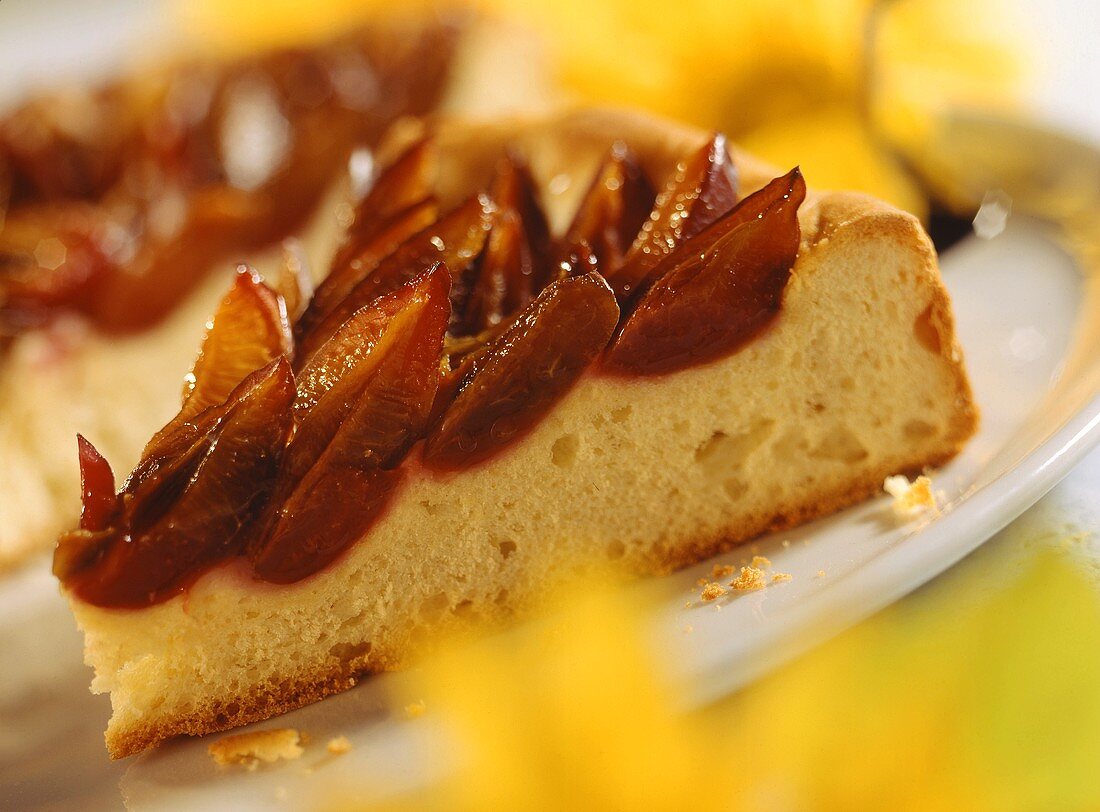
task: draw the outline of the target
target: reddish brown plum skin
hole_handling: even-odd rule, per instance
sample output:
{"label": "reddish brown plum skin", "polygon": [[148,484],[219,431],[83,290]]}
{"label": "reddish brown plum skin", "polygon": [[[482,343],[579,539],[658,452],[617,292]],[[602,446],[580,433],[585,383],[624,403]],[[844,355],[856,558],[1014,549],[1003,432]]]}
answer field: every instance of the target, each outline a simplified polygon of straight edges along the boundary
{"label": "reddish brown plum skin", "polygon": [[241,529],[256,506],[270,490],[292,422],[291,407],[294,395],[293,376],[286,358],[280,358],[247,378],[233,393],[223,417],[212,429],[214,436],[205,447],[192,476],[184,483],[171,483],[169,494],[153,494],[166,503],[151,511],[139,511],[137,492],[124,497],[124,514],[98,539],[84,531],[74,531],[74,538],[59,541],[59,554],[66,545],[92,544],[94,554],[86,557],[80,568],[62,575],[66,585],[82,600],[106,608],[137,608],[160,602],[182,591],[210,566],[240,553]]}
{"label": "reddish brown plum skin", "polygon": [[177,420],[186,420],[211,407],[223,403],[235,387],[250,374],[280,356],[290,356],[294,350],[286,306],[282,297],[265,284],[262,277],[248,265],[239,265],[232,289],[220,303],[184,390],[183,405]]}
{"label": "reddish brown plum skin", "polygon": [[96,532],[106,529],[117,514],[120,508],[119,500],[116,494],[114,474],[108,462],[83,435],[78,435],[78,453],[81,477],[82,497],[82,508],[79,525],[81,529]]}
{"label": "reddish brown plum skin", "polygon": [[[450,315],[448,271],[441,263],[395,292],[357,312],[318,352],[302,374],[295,403],[299,427],[286,453],[269,508],[257,519],[247,551],[256,576],[271,583],[292,583],[324,568],[360,538],[381,515],[403,474],[397,467],[428,421],[441,375],[439,360]],[[370,348],[347,362],[347,346],[367,343]],[[342,375],[329,374],[339,366]]]}
{"label": "reddish brown plum skin", "polygon": [[606,277],[613,278],[622,266],[629,251],[653,208],[656,195],[648,180],[642,172],[635,156],[623,142],[616,142],[608,153],[580,204],[572,222],[561,242],[559,255],[566,257],[580,246],[587,246]]}
{"label": "reddish brown plum skin", "polygon": [[461,470],[490,459],[532,429],[567,392],[604,349],[614,330],[620,314],[613,293],[599,274],[591,273],[559,280],[546,288],[473,365],[453,402],[424,444],[422,460],[427,469],[442,472]]}
{"label": "reddish brown plum skin", "polygon": [[603,360],[603,370],[619,375],[651,376],[665,374],[728,356],[749,341],[776,316],[801,240],[797,211],[807,192],[802,175],[797,169],[750,197],[700,238],[701,248],[694,242],[668,258],[658,270],[663,273],[647,292],[622,327]]}
{"label": "reddish brown plum skin", "polygon": [[514,213],[522,228],[524,238],[519,245],[526,255],[523,260],[524,285],[517,284],[515,291],[509,292],[511,313],[526,305],[550,280],[549,256],[551,243],[549,226],[541,205],[537,188],[525,159],[510,149],[499,161],[489,191],[489,196],[501,211]]}
{"label": "reddish brown plum skin", "polygon": [[346,244],[343,251],[334,258],[329,273],[320,284],[295,327],[295,333],[300,341],[320,324],[377,265],[409,239],[433,225],[438,217],[438,205],[434,199],[427,198],[402,209],[380,222],[370,233],[359,240]]}
{"label": "reddish brown plum skin", "polygon": [[483,249],[497,209],[486,195],[476,195],[429,227],[416,234],[383,260],[348,293],[315,328],[301,338],[298,354],[299,365],[309,359],[353,313],[382,296],[397,290],[436,263],[442,263],[450,269],[453,280],[461,279]]}
{"label": "reddish brown plum skin", "polygon": [[434,142],[425,136],[414,142],[380,173],[364,196],[355,207],[352,223],[349,227],[345,247],[369,241],[375,234],[380,223],[396,213],[430,197],[438,169],[438,156]]}
{"label": "reddish brown plum skin", "polygon": [[709,142],[677,167],[677,171],[657,198],[649,218],[631,247],[621,267],[607,277],[621,304],[635,298],[639,289],[646,286],[646,281],[654,267],[683,243],[709,227],[732,209],[737,200],[737,174],[729,154],[725,136],[716,133]]}

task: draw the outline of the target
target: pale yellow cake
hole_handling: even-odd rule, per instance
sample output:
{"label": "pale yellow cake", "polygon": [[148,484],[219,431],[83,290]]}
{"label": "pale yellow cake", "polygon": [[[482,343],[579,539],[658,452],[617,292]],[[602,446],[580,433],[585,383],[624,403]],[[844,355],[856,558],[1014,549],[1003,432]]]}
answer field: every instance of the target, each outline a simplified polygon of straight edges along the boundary
{"label": "pale yellow cake", "polygon": [[[379,522],[330,567],[291,585],[256,582],[242,558],[204,574],[185,594],[140,610],[109,610],[72,599],[73,611],[86,636],[86,660],[95,668],[94,692],[110,692],[114,711],[106,736],[112,757],[130,755],[175,734],[202,734],[261,719],[348,688],[364,673],[406,665],[418,641],[453,624],[515,613],[575,571],[608,564],[627,574],[656,575],[702,559],[770,529],[788,527],[852,504],[877,492],[886,476],[941,464],[956,454],[976,427],[976,414],[933,248],[916,218],[861,194],[812,193],[800,211],[802,244],[776,320],[763,334],[722,360],[656,378],[584,377],[525,439],[484,465],[444,477],[414,473]],[[703,132],[628,113],[589,111],[548,118],[490,123],[440,123],[434,129],[442,158],[438,193],[446,202],[479,188],[506,143],[528,156],[553,226],[564,227],[603,155],[616,139],[631,145],[649,176],[660,184],[677,161],[708,138]],[[743,195],[779,173],[735,152]],[[414,126],[393,136],[395,145],[416,135]]]}

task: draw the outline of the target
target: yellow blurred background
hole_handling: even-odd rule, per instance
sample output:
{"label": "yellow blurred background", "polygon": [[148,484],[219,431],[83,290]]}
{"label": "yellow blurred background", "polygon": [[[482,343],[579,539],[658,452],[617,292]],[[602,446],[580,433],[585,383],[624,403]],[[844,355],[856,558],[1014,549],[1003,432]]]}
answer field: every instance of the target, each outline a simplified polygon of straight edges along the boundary
{"label": "yellow blurred background", "polygon": [[[800,164],[814,187],[867,190],[925,218],[930,210],[926,193],[904,166],[904,153],[920,146],[930,121],[941,111],[954,106],[999,111],[1011,109],[1027,58],[1021,43],[1010,36],[1012,9],[994,0],[769,0],[735,3],[724,0],[693,0],[670,6],[654,0],[595,2],[588,0],[472,0],[467,3],[415,1],[401,5],[401,13],[448,13],[465,8],[527,28],[545,48],[552,83],[564,90],[567,99],[638,107],[726,133],[741,146],[780,167]],[[304,4],[290,0],[199,0],[178,6],[183,29],[217,50],[232,51],[320,38],[392,8],[372,0],[333,0]]]}

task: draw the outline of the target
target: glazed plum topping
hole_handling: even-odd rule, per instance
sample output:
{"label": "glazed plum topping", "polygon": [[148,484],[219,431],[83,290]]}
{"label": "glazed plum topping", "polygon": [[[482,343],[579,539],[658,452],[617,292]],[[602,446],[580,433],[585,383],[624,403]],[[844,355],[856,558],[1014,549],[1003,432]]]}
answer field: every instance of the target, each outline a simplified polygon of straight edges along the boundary
{"label": "glazed plum topping", "polygon": [[627,319],[604,359],[604,369],[621,374],[644,375],[665,374],[729,355],[758,333],[777,313],[801,240],[797,212],[807,190],[798,168],[745,199],[735,210],[657,266],[656,280]]}
{"label": "glazed plum topping", "polygon": [[486,195],[476,195],[432,225],[411,237],[378,264],[352,288],[318,325],[301,336],[298,357],[299,364],[306,361],[358,310],[380,297],[397,290],[412,279],[439,262],[450,270],[453,280],[462,278],[483,249],[497,209]]}
{"label": "glazed plum topping", "polygon": [[79,529],[95,532],[106,529],[111,523],[120,509],[120,503],[115,491],[115,481],[113,471],[106,460],[85,437],[78,435],[78,451],[81,477],[82,499],[82,508]]}
{"label": "glazed plum topping", "polygon": [[223,403],[232,391],[246,376],[280,356],[290,356],[294,349],[284,300],[263,282],[263,278],[250,266],[242,265],[237,268],[234,285],[219,305],[204,339],[196,362],[184,385],[183,404],[177,420],[185,420],[213,406]]}
{"label": "glazed plum topping", "polygon": [[614,278],[624,263],[626,255],[650,214],[655,202],[654,190],[642,172],[634,155],[624,143],[616,142],[601,165],[593,182],[587,191],[570,226],[561,242],[564,247],[562,254],[566,259],[580,245],[587,245],[606,278]]}
{"label": "glazed plum topping", "polygon": [[545,289],[479,359],[475,360],[438,427],[427,437],[422,460],[429,469],[454,472],[489,459],[532,429],[564,395],[603,350],[617,325],[619,311],[612,291],[597,273],[558,280]]}
{"label": "glazed plum topping", "polygon": [[109,527],[97,533],[79,529],[60,539],[54,567],[81,599],[105,607],[138,607],[157,602],[181,591],[206,567],[240,553],[241,529],[273,484],[282,451],[292,425],[291,409],[295,389],[289,363],[282,357],[246,378],[231,394],[224,411],[188,459],[189,477],[164,477],[155,484],[147,478],[132,491],[122,492],[122,512]]}
{"label": "glazed plum topping", "polygon": [[369,242],[375,234],[381,223],[394,214],[432,196],[436,176],[438,172],[438,157],[435,145],[431,139],[424,137],[413,143],[376,177],[366,193],[356,206],[345,240],[345,248],[350,247],[352,254],[356,252],[355,246]]}
{"label": "glazed plum topping", "polygon": [[737,176],[723,135],[717,133],[709,142],[678,166],[675,173],[657,198],[651,213],[631,247],[621,267],[607,277],[621,304],[636,296],[639,288],[644,287],[652,269],[679,246],[701,232],[731,210],[737,200]]}
{"label": "glazed plum topping", "polygon": [[354,250],[343,251],[334,258],[329,273],[320,284],[295,327],[296,334],[300,337],[311,332],[344,301],[355,287],[377,267],[379,263],[414,236],[433,226],[438,220],[438,206],[434,198],[426,198],[407,207],[380,221],[367,237],[346,246],[353,246]]}
{"label": "glazed plum topping", "polygon": [[232,556],[245,556],[256,579],[279,583],[295,582],[329,566],[378,522],[407,476],[449,475],[491,461],[533,430],[586,373],[597,368],[618,376],[659,376],[732,354],[764,329],[776,315],[801,241],[797,213],[807,191],[797,168],[734,205],[734,175],[724,140],[719,135],[683,162],[658,199],[628,149],[616,143],[600,166],[565,234],[552,242],[531,173],[513,152],[500,158],[486,194],[473,196],[441,218],[433,196],[436,167],[431,141],[417,142],[380,176],[359,209],[347,244],[313,294],[301,251],[290,245],[274,291],[245,266],[211,322],[177,417],[153,438],[116,497],[112,469],[84,438],[79,439],[84,505],[79,529],[63,536],[55,555],[55,572],[84,600],[103,606],[143,606],[175,595],[205,570]]}
{"label": "glazed plum topping", "polygon": [[247,552],[258,577],[279,584],[295,581],[324,567],[363,534],[381,513],[402,474],[396,467],[426,426],[441,374],[439,360],[450,312],[449,297],[450,277],[446,268],[439,263],[411,283],[356,312],[316,354],[301,374],[294,406],[297,428],[287,451],[269,508],[258,520]]}
{"label": "glazed plum topping", "polygon": [[527,285],[517,285],[507,306],[513,312],[523,307],[550,282],[550,259],[551,239],[548,223],[539,200],[539,193],[526,160],[514,150],[506,150],[504,156],[499,160],[488,191],[489,197],[502,212],[512,212],[522,226],[524,238],[521,244],[527,253],[523,260],[523,275],[530,278]]}
{"label": "glazed plum topping", "polygon": [[468,275],[468,290],[456,291],[452,298],[456,305],[450,332],[458,336],[472,336],[494,327],[526,306],[545,283],[549,272],[543,250],[549,244],[548,227],[538,202],[532,179],[525,163],[512,152],[508,152],[499,160],[489,193],[497,208],[484,249]]}

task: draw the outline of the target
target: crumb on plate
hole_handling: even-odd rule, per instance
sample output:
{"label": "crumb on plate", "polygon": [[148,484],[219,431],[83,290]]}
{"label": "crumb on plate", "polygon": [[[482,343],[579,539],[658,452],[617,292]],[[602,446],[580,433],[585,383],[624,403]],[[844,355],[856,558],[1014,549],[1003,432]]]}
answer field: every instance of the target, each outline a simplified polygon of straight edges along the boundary
{"label": "crumb on plate", "polygon": [[290,760],[299,758],[302,754],[301,737],[298,731],[292,728],[276,728],[249,732],[227,736],[210,743],[207,751],[218,765],[242,764],[253,770],[260,762],[271,763],[281,759]]}
{"label": "crumb on plate", "polygon": [[765,587],[766,583],[765,575],[762,569],[755,566],[741,566],[739,576],[729,584],[735,589],[741,591],[751,591],[761,589]]}
{"label": "crumb on plate", "polygon": [[341,735],[330,739],[327,743],[326,748],[330,754],[341,755],[349,752],[352,748],[351,741],[345,736]]}
{"label": "crumb on plate", "polygon": [[426,703],[422,700],[421,700],[405,705],[404,711],[407,718],[413,719],[422,716],[426,711]]}
{"label": "crumb on plate", "polygon": [[793,578],[792,574],[783,572],[778,572],[773,574],[772,579],[772,583],[790,582]]}
{"label": "crumb on plate", "polygon": [[751,560],[750,565],[752,568],[764,569],[772,567],[772,562],[767,557],[760,555],[754,555]]}
{"label": "crumb on plate", "polygon": [[703,588],[700,596],[703,601],[712,601],[726,594],[728,590],[720,584],[716,582],[711,582],[706,584]]}
{"label": "crumb on plate", "polygon": [[904,475],[888,476],[883,485],[885,491],[893,497],[892,507],[897,516],[907,519],[928,510],[934,511],[938,509],[937,501],[933,492],[931,479],[923,474],[911,482]]}

